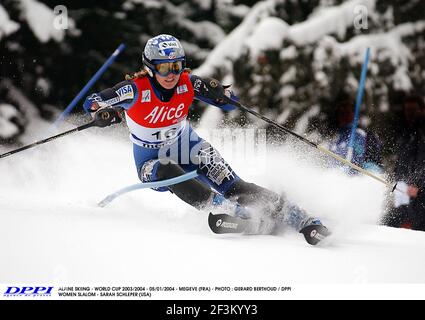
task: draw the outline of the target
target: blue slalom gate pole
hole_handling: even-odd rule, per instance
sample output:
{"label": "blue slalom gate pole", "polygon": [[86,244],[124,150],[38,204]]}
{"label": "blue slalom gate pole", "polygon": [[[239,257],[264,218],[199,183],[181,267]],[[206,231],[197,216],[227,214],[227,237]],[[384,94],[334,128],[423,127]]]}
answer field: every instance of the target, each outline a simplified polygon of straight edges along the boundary
{"label": "blue slalom gate pole", "polygon": [[97,206],[104,207],[115,199],[121,195],[135,190],[147,188],[154,188],[168,186],[180,183],[187,180],[194,178],[198,176],[197,170],[195,170],[188,173],[169,179],[158,181],[142,183],[135,184],[121,189],[109,195],[99,202]]}
{"label": "blue slalom gate pole", "polygon": [[87,92],[94,84],[106,70],[115,60],[120,53],[124,50],[125,46],[122,42],[119,46],[108,59],[95,74],[87,83],[83,88],[71,102],[65,109],[54,123],[53,125],[56,126],[60,124],[64,119],[73,109],[77,103]]}
{"label": "blue slalom gate pole", "polygon": [[353,155],[353,150],[356,132],[358,124],[361,104],[362,102],[366,77],[370,51],[369,46],[366,50],[365,56],[362,68],[361,74],[360,81],[357,93],[355,109],[355,115],[352,126],[351,130],[346,159],[351,162]]}

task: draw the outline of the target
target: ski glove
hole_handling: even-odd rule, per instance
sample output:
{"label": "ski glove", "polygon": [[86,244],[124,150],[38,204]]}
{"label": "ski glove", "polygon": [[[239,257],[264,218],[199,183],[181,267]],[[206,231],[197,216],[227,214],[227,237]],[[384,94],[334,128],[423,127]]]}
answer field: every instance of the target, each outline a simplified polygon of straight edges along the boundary
{"label": "ski glove", "polygon": [[229,98],[233,95],[230,89],[229,90],[230,85],[224,86],[217,80],[213,78],[201,78],[197,77],[193,84],[194,90],[198,92],[199,95],[207,99],[209,99],[219,104],[224,102],[225,97]]}
{"label": "ski glove", "polygon": [[229,111],[233,110],[237,107],[229,99],[236,101],[239,99],[234,95],[230,88],[230,85],[224,86],[220,84],[218,80],[211,78],[201,78],[197,76],[193,75],[191,77],[192,83],[195,93],[196,98],[209,104],[219,107],[224,110]]}
{"label": "ski glove", "polygon": [[94,122],[96,126],[100,127],[104,127],[120,123],[122,120],[121,116],[119,112],[116,108],[109,107],[106,107],[98,109],[94,115]]}
{"label": "ski glove", "polygon": [[100,108],[99,103],[103,101],[99,94],[95,93],[87,97],[83,104],[83,107],[86,112],[89,113],[95,112],[95,111]]}

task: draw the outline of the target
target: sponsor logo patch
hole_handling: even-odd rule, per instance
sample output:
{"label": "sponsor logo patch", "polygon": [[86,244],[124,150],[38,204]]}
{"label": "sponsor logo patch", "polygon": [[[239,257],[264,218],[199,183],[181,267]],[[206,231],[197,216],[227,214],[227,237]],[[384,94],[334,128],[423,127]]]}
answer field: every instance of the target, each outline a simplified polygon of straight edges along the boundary
{"label": "sponsor logo patch", "polygon": [[186,84],[184,84],[182,85],[177,87],[177,94],[181,94],[189,91],[188,90],[188,89]]}
{"label": "sponsor logo patch", "polygon": [[131,85],[124,85],[126,86],[122,87],[115,91],[120,98],[120,101],[128,99],[130,99],[134,98],[134,94],[133,89]]}
{"label": "sponsor logo patch", "polygon": [[175,59],[176,58],[176,54],[173,50],[168,56],[169,59]]}
{"label": "sponsor logo patch", "polygon": [[236,223],[226,222],[222,222],[220,226],[223,228],[234,229],[236,230],[238,226],[238,224]]}
{"label": "sponsor logo patch", "polygon": [[120,102],[120,98],[119,97],[115,97],[115,98],[110,99],[103,102],[104,103],[107,105],[113,105],[119,102]]}
{"label": "sponsor logo patch", "polygon": [[216,221],[216,226],[219,227],[231,229],[237,229],[238,225],[237,223],[228,222],[224,221],[221,220],[223,219],[220,219]]}
{"label": "sponsor logo patch", "polygon": [[148,123],[160,123],[168,120],[168,121],[172,120],[173,124],[179,121],[179,119],[183,116],[184,104],[185,103],[181,103],[178,107],[158,106],[154,107],[150,113],[150,114],[145,117],[144,120],[148,121]]}
{"label": "sponsor logo patch", "polygon": [[218,86],[218,82],[214,79],[210,81],[210,85],[212,88],[216,88]]}
{"label": "sponsor logo patch", "polygon": [[159,47],[162,51],[163,50],[171,48],[178,48],[178,45],[176,41],[164,41],[159,43]]}
{"label": "sponsor logo patch", "polygon": [[[159,48],[159,53],[163,56],[169,56],[170,59],[174,59],[175,57],[175,52],[174,48],[178,48],[178,45],[176,41],[163,41],[165,42],[160,42],[158,46]],[[174,55],[172,58],[171,56],[174,54]]]}
{"label": "sponsor logo patch", "polygon": [[143,90],[142,93],[142,97],[141,102],[150,102],[151,100],[151,94],[150,90]]}

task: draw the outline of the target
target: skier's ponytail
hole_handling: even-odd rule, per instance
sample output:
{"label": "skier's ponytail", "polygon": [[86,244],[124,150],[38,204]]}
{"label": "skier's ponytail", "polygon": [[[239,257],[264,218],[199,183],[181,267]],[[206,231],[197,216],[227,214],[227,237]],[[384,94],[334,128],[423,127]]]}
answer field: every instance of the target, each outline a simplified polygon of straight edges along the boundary
{"label": "skier's ponytail", "polygon": [[147,70],[146,69],[142,69],[132,74],[128,74],[125,76],[125,80],[134,80],[140,78],[142,78],[148,75],[149,74]]}

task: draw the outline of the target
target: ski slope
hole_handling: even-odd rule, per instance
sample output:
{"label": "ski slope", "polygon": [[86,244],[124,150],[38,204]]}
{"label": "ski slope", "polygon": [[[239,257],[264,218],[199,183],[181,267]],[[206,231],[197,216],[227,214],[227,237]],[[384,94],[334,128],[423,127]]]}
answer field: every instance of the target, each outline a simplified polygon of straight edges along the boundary
{"label": "ski slope", "polygon": [[315,163],[309,160],[317,158],[316,151],[293,145],[270,151],[255,159],[259,165],[253,165],[248,160],[222,152],[240,176],[278,191],[285,190],[290,198],[321,219],[334,233],[326,244],[316,247],[309,246],[299,234],[288,231],[276,236],[215,235],[208,229],[207,214],[198,212],[169,193],[141,190],[122,196],[105,208],[100,208],[95,205],[107,195],[120,188],[138,182],[132,158],[132,148],[124,128],[94,128],[38,147],[1,160],[0,165],[0,283],[68,283],[135,284],[232,285],[344,284],[349,283],[425,283],[425,233],[401,229],[395,229],[376,225],[385,205],[384,188],[368,177],[347,177],[339,171],[321,168],[320,161]]}

